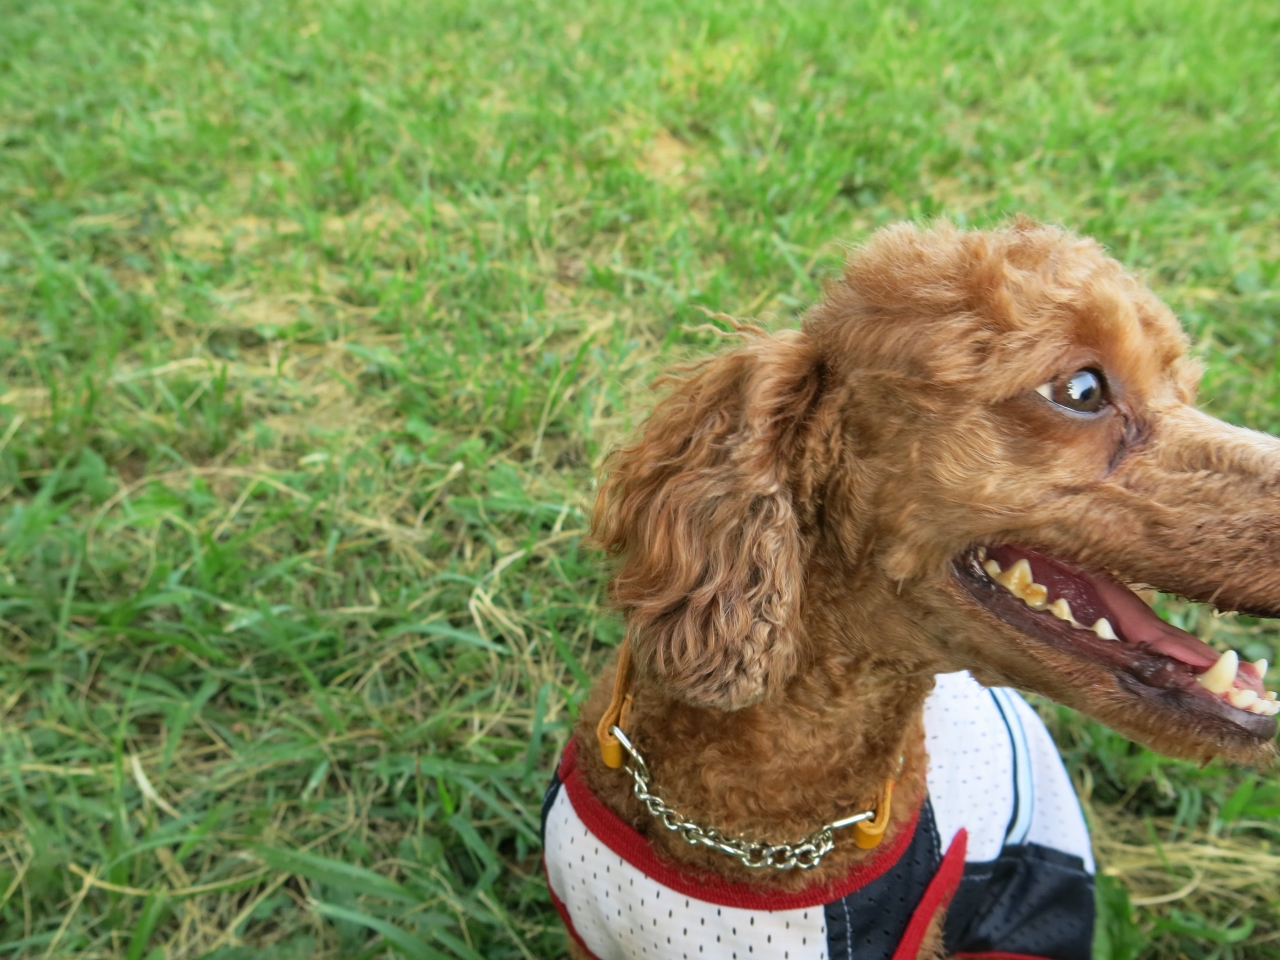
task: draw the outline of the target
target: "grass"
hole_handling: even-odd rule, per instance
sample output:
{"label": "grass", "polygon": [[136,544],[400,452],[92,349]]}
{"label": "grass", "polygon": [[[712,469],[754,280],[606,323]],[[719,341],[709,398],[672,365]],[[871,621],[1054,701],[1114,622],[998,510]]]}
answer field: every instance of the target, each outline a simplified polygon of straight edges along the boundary
{"label": "grass", "polygon": [[[1259,429],[1280,430],[1280,86],[1280,9],[1258,0],[759,4],[747,0],[499,2],[0,0],[0,958],[554,958],[564,947],[538,869],[537,800],[587,683],[620,632],[603,599],[600,562],[580,542],[600,456],[642,416],[649,380],[667,363],[710,347],[703,307],[788,325],[838,268],[842,246],[893,220],[939,216],[981,226],[1020,211],[1094,235],[1147,277],[1184,318],[1208,367],[1203,399],[1214,413]],[[1076,715],[1044,705],[1091,814],[1101,862],[1099,959],[1280,957],[1280,776],[1161,760]],[[1278,660],[1276,627],[1166,602],[1167,614],[1253,656]]]}

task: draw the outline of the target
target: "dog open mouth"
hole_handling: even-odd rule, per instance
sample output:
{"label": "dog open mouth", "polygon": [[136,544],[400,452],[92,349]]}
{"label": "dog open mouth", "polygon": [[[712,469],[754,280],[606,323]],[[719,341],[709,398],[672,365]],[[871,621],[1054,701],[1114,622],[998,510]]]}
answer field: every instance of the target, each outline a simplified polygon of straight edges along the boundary
{"label": "dog open mouth", "polygon": [[1276,693],[1263,690],[1266,661],[1242,664],[1234,650],[1221,654],[1195,636],[1162,620],[1132,589],[1109,576],[1085,570],[1026,547],[1006,544],[970,549],[954,562],[957,579],[977,603],[1027,636],[1108,669],[1122,689],[1153,704],[1220,723],[1260,739],[1271,739],[1277,731],[1275,717],[1280,711]]}

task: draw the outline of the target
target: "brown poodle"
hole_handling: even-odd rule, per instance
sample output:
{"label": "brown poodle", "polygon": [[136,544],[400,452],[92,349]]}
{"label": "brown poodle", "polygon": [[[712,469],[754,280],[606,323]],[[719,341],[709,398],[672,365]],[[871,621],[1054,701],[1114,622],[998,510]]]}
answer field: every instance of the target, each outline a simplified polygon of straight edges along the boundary
{"label": "brown poodle", "polygon": [[[597,502],[594,535],[617,562],[612,595],[626,617],[631,663],[619,686],[631,696],[621,727],[644,760],[659,816],[637,797],[634,760],[612,769],[596,746],[595,725],[610,707],[613,670],[593,690],[559,776],[579,783],[573,804],[588,827],[618,821],[636,849],[640,873],[707,901],[763,932],[776,907],[823,904],[885,876],[923,843],[922,806],[934,788],[922,717],[937,675],[966,670],[985,687],[1016,687],[1071,706],[1165,755],[1264,764],[1274,757],[1276,699],[1260,684],[1267,665],[1240,664],[1156,617],[1133,591],[1147,586],[1231,610],[1272,617],[1280,603],[1280,440],[1213,420],[1191,406],[1200,370],[1170,309],[1091,241],[1021,219],[1010,228],[982,233],[901,225],[882,230],[858,251],[797,331],[745,331],[745,344],[702,363],[655,409],[637,442],[613,455]],[[963,875],[940,854],[952,839],[932,828],[933,858],[900,908],[881,905],[889,948],[863,950],[851,927],[812,956],[853,957],[1033,952],[997,941],[990,909],[969,898],[968,913],[987,916],[985,933],[957,946],[945,914]],[[858,810],[888,822],[880,845],[849,827],[830,831],[831,849],[806,869],[760,869],[661,820],[664,811],[722,837],[795,842]],[[717,956],[635,939],[573,929],[575,957]],[[769,957],[770,941],[735,929],[719,956]],[[1002,885],[1005,913],[1034,898],[1035,874]],[[1059,895],[1020,921],[1040,939]],[[619,885],[617,919],[606,899],[599,924],[628,923]],[[581,889],[611,892],[608,862]],[[1087,888],[1076,886],[1077,905],[1093,924]],[[822,935],[841,922],[827,906]]]}

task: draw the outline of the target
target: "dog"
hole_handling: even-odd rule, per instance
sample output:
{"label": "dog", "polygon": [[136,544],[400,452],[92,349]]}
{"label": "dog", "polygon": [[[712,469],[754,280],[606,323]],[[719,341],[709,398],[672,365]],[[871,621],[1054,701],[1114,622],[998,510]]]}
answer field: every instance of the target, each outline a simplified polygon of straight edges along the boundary
{"label": "dog", "polygon": [[1263,688],[1266,662],[1243,663],[1160,619],[1136,592],[1151,588],[1257,616],[1280,611],[1280,440],[1212,419],[1192,405],[1201,370],[1172,311],[1093,241],[1022,218],[993,232],[899,225],[883,229],[855,252],[798,329],[772,335],[743,326],[743,343],[680,376],[633,443],[610,457],[593,516],[593,537],[615,561],[610,591],[628,626],[618,662],[592,690],[544,803],[545,869],[575,957],[820,960],[994,955],[1086,960],[1094,925],[1089,837],[1070,783],[1044,726],[1011,687],[1067,705],[1170,757],[1264,765],[1275,756],[1277,697]]}

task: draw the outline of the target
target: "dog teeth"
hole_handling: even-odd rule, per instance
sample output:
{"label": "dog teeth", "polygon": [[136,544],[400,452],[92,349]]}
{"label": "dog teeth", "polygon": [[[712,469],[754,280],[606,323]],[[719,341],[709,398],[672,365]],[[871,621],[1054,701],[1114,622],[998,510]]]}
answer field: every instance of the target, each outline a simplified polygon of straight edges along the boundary
{"label": "dog teeth", "polygon": [[1048,588],[1032,581],[1020,594],[1021,599],[1034,610],[1044,610],[1048,605]]}
{"label": "dog teeth", "polygon": [[1212,693],[1223,694],[1232,688],[1237,674],[1239,663],[1239,656],[1234,650],[1229,650],[1221,655],[1217,662],[1197,678],[1197,682]]}
{"label": "dog teeth", "polygon": [[1260,699],[1255,691],[1247,689],[1243,690],[1239,689],[1233,689],[1227,692],[1227,698],[1231,705],[1240,709],[1249,709],[1251,706]]}
{"label": "dog teeth", "polygon": [[1269,667],[1268,661],[1265,658],[1254,661],[1252,665],[1253,665],[1259,679],[1264,679]]}
{"label": "dog teeth", "polygon": [[1035,582],[1033,572],[1028,559],[1020,558],[1005,570],[993,557],[982,561],[983,569],[998,583],[1034,610],[1047,612],[1081,630],[1091,630],[1103,639],[1114,640],[1119,639],[1107,618],[1100,618],[1091,628],[1076,621],[1066,598],[1059,598],[1049,603],[1049,587]]}
{"label": "dog teeth", "polygon": [[1035,582],[1029,562],[1024,558],[1018,560],[1006,570],[1002,570],[995,560],[987,560],[983,568],[999,583],[1033,609],[1042,610],[1048,606],[1048,588]]}
{"label": "dog teeth", "polygon": [[1241,689],[1233,686],[1238,670],[1239,663],[1238,656],[1234,651],[1226,651],[1212,667],[1197,679],[1208,691],[1221,695],[1232,707],[1257,715],[1273,717],[1280,713],[1280,706],[1274,691],[1267,691],[1264,697],[1251,689]]}
{"label": "dog teeth", "polygon": [[1018,560],[1006,570],[996,575],[995,579],[1015,595],[1021,596],[1026,587],[1034,583],[1033,576],[1029,562],[1024,558]]}
{"label": "dog teeth", "polygon": [[1074,623],[1074,618],[1068,601],[1064,598],[1058,598],[1046,607],[1050,613],[1061,620]]}
{"label": "dog teeth", "polygon": [[1227,694],[1228,701],[1235,707],[1257,715],[1273,717],[1280,713],[1280,704],[1273,699],[1260,697],[1252,690],[1233,690]]}

